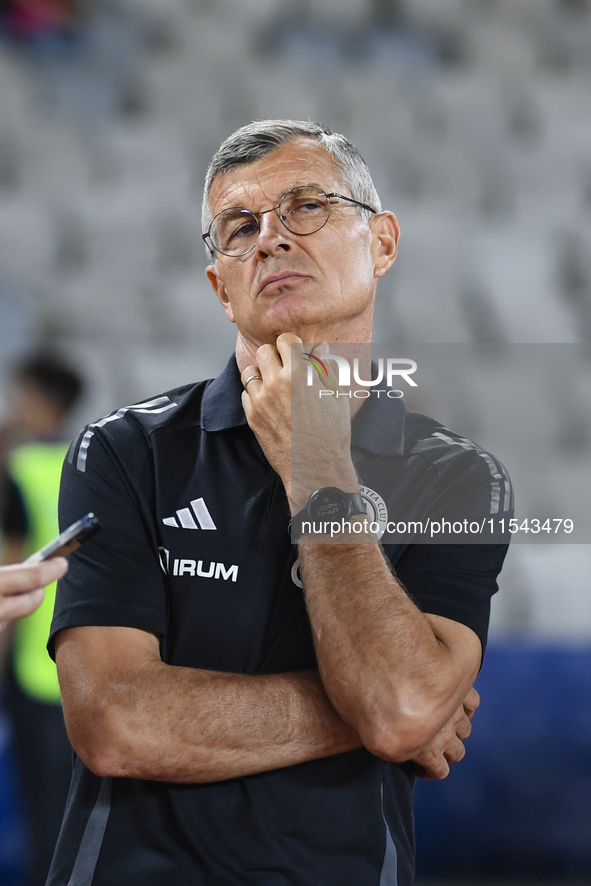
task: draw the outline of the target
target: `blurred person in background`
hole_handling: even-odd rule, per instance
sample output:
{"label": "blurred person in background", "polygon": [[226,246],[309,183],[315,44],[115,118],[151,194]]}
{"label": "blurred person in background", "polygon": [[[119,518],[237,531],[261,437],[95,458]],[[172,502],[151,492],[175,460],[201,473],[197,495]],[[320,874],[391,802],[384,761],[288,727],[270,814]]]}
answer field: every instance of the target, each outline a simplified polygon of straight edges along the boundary
{"label": "blurred person in background", "polygon": [[[289,519],[302,530],[319,488],[331,496],[329,514],[366,518],[359,482],[381,482],[393,508],[399,487],[386,488],[394,460],[407,484],[427,463],[439,496],[456,489],[447,472],[455,464],[474,479],[474,505],[489,515],[494,495],[490,464],[463,440],[456,444],[432,419],[408,412],[399,399],[356,400],[368,421],[351,425],[350,400],[332,398],[329,409],[310,403],[309,469],[315,471],[311,487],[291,475],[291,355],[306,342],[356,342],[368,356],[377,284],[396,259],[399,228],[393,213],[382,210],[365,161],[350,141],[318,124],[279,120],[254,123],[229,136],[209,164],[204,197],[204,236],[212,259],[206,275],[238,335],[235,353],[218,379],[189,385],[112,413],[79,433],[66,458],[60,495],[60,523],[92,509],[101,521],[102,532],[74,554],[58,592],[49,648],[55,651],[69,732],[77,755],[69,801],[47,886],[170,886],[287,884],[305,886],[409,886],[414,864],[412,790],[416,772],[441,779],[462,756],[478,698],[473,688],[486,640],[490,599],[507,549],[506,544],[381,545],[367,532],[363,544],[313,544],[300,532],[292,544]],[[304,361],[294,360],[294,391],[306,379]]]}
{"label": "blurred person in background", "polygon": [[[55,583],[53,579],[46,588],[43,601],[37,609],[15,625],[11,632],[6,702],[12,726],[31,842],[29,884],[40,886],[45,882],[65,804],[71,773],[71,749],[64,726],[59,687],[55,666],[47,654],[46,647],[55,599]],[[66,421],[82,392],[82,381],[78,374],[53,356],[38,355],[22,362],[14,374],[14,388],[11,410],[3,432],[13,443],[7,457],[4,481],[5,485],[0,522],[3,538],[5,563],[18,563],[50,541],[58,532],[57,503],[62,465],[68,446],[64,439],[67,433]],[[9,641],[5,635],[2,642],[6,649]]]}

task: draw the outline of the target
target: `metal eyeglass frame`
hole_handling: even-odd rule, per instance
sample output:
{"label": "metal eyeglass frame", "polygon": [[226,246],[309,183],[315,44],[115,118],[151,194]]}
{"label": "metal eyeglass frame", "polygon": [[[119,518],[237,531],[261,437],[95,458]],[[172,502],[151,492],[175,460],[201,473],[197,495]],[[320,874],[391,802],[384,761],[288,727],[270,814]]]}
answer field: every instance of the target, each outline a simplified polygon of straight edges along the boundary
{"label": "metal eyeglass frame", "polygon": [[[301,232],[291,230],[286,222],[286,217],[279,211],[279,219],[289,232],[298,236],[307,236],[316,233],[324,227],[330,218],[331,198],[338,198],[347,201],[375,214],[379,214],[373,207],[349,197],[335,192],[327,193],[313,185],[305,185],[292,187],[282,197],[279,204],[266,210],[256,213],[241,207],[231,207],[227,209],[237,208],[242,212],[247,213],[256,220],[258,228],[257,239],[260,232],[259,217],[275,210],[280,210],[285,199],[293,191],[308,187],[316,189],[319,196],[327,198],[328,214],[320,227],[313,231]],[[217,252],[228,257],[237,258],[249,254],[256,246],[256,241],[247,251],[240,253],[225,253],[214,244],[210,234],[213,224],[220,215],[229,210],[225,209],[215,215],[210,223],[208,231],[201,235],[204,242],[212,255]]]}

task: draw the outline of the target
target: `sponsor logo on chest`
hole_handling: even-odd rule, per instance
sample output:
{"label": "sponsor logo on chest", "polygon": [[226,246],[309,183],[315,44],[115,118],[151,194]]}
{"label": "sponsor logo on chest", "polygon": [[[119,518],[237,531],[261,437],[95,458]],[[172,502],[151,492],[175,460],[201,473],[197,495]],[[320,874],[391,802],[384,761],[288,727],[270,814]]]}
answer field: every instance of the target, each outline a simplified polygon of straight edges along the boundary
{"label": "sponsor logo on chest", "polygon": [[202,560],[184,559],[180,559],[174,558],[172,565],[172,575],[181,577],[186,575],[204,578],[210,578],[237,581],[239,566],[235,565],[226,566],[225,564],[218,562],[206,562]]}
{"label": "sponsor logo on chest", "polygon": [[160,548],[161,565],[165,573],[170,574],[175,577],[194,577],[237,582],[239,566],[235,564],[227,565],[220,562],[171,557],[170,551],[164,548]]}
{"label": "sponsor logo on chest", "polygon": [[360,491],[364,501],[368,518],[371,524],[373,524],[372,529],[378,540],[383,536],[388,522],[388,509],[384,498],[377,492],[370,487],[361,484]]}

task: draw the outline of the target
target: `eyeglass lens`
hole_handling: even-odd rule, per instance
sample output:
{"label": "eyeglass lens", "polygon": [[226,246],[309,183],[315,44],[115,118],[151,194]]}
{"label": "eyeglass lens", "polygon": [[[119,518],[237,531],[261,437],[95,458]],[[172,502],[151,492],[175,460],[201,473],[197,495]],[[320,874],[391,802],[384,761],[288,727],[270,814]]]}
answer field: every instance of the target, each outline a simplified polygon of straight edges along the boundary
{"label": "eyeglass lens", "polygon": [[[327,222],[330,212],[330,201],[320,189],[308,185],[292,189],[285,194],[277,208],[282,222],[289,231],[298,234],[311,234],[321,229]],[[258,236],[260,227],[258,217],[247,209],[231,208],[220,212],[213,220],[210,231],[210,236],[215,248],[224,254],[237,256],[245,254],[253,248]]]}

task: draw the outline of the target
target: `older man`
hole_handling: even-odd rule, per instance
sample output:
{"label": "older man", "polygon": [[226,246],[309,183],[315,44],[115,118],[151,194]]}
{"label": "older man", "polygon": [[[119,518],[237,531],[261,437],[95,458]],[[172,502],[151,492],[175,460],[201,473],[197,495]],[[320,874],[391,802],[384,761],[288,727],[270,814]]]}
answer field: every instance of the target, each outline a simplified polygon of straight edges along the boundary
{"label": "older man", "polygon": [[[104,531],[73,556],[68,577],[61,582],[52,632],[69,733],[77,755],[70,800],[48,883],[54,886],[274,884],[310,886],[402,886],[412,880],[413,854],[411,791],[417,766],[430,777],[444,777],[449,763],[460,759],[478,698],[471,688],[481,662],[490,598],[506,547],[379,545],[367,534],[360,544],[293,544],[288,531],[291,515],[297,523],[318,488],[338,489],[348,516],[363,513],[355,435],[345,399],[310,409],[308,429],[315,455],[303,475],[292,473],[290,414],[293,372],[302,381],[301,342],[365,344],[370,341],[377,282],[395,260],[399,232],[395,216],[382,210],[364,160],[346,139],[316,124],[270,121],[244,126],[222,145],[209,167],[204,200],[205,239],[213,260],[206,273],[226,313],[238,330],[236,353],[217,380],[187,386],[122,410],[88,427],[71,446],[62,483],[61,520],[91,509],[99,516]],[[419,422],[403,430],[400,409],[367,404],[382,417],[363,434],[363,453],[414,453]]]}

